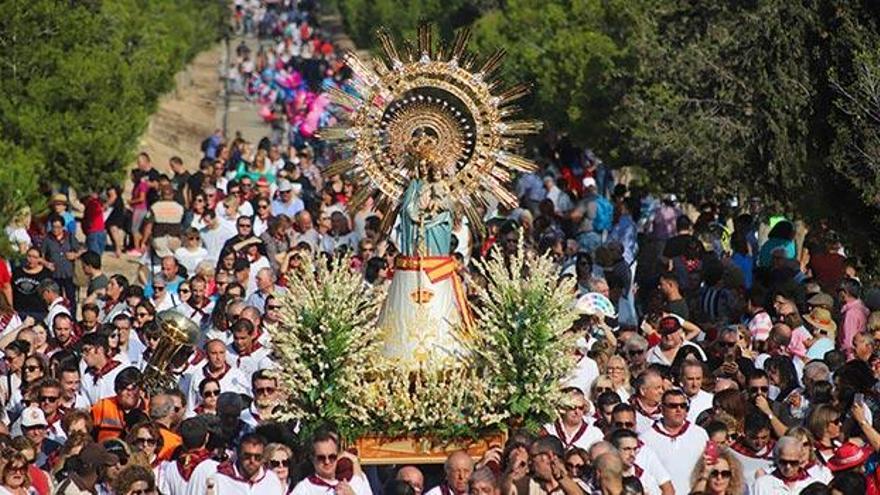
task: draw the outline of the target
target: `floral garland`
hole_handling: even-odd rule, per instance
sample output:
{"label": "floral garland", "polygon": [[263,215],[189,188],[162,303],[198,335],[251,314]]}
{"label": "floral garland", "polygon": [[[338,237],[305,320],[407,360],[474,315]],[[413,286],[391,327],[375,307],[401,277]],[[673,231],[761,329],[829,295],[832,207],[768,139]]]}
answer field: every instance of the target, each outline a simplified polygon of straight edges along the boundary
{"label": "floral garland", "polygon": [[350,260],[343,258],[328,264],[311,261],[290,281],[287,295],[282,296],[281,323],[270,329],[282,373],[278,375],[290,398],[282,407],[281,420],[299,420],[304,436],[322,426],[335,427],[346,440],[369,434],[392,436],[413,435],[441,442],[472,438],[506,429],[512,424],[534,429],[555,418],[564,398],[558,385],[573,368],[574,337],[567,333],[576,317],[572,302],[574,281],[557,279],[558,269],[548,257],[526,254],[522,244],[512,260],[492,259],[479,267],[489,284],[479,291],[475,311],[479,318],[477,331],[460,339],[470,355],[456,367],[401,373],[392,362],[381,355],[382,337],[377,321],[385,294],[364,285],[361,274],[348,269]]}

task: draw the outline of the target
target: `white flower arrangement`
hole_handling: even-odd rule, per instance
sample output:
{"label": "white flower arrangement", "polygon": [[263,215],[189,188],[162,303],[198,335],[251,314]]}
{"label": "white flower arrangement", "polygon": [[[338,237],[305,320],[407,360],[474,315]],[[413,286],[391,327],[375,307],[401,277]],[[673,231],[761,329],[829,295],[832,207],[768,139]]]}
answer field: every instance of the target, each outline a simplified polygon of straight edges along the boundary
{"label": "white flower arrangement", "polygon": [[444,368],[424,368],[404,373],[381,354],[382,334],[376,322],[386,295],[364,285],[361,274],[350,270],[348,257],[329,264],[307,260],[298,274],[288,283],[288,293],[281,297],[281,324],[269,328],[280,368],[279,379],[289,395],[279,419],[300,421],[304,435],[324,425],[336,428],[344,438],[353,439],[361,435],[416,436],[440,442],[471,438],[506,429],[511,423],[535,429],[555,417],[562,398],[559,384],[573,367],[574,338],[567,333],[576,317],[571,301],[575,283],[570,280],[557,281],[557,268],[548,257],[529,255],[520,243],[519,253],[510,260],[492,259],[479,267],[488,280],[488,287],[478,290],[477,329],[461,339],[470,354],[457,365]]}

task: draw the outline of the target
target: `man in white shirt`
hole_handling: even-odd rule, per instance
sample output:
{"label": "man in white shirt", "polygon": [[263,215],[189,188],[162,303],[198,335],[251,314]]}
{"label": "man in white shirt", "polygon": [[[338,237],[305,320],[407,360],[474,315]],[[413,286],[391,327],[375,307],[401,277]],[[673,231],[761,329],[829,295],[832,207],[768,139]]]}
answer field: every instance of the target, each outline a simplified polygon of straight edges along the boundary
{"label": "man in white shirt", "polygon": [[228,360],[231,365],[241,370],[249,381],[255,371],[274,367],[270,358],[270,350],[257,341],[256,331],[252,322],[242,317],[232,325],[231,331],[233,342],[229,349]]}
{"label": "man in white shirt", "polygon": [[277,379],[264,370],[259,370],[253,374],[251,388],[254,399],[248,408],[242,411],[240,419],[249,427],[251,431],[255,431],[261,424],[272,421],[274,410],[279,402],[278,386]]}
{"label": "man in white shirt", "polygon": [[770,472],[773,465],[773,444],[771,440],[771,426],[767,416],[759,411],[755,411],[746,416],[744,422],[744,434],[731,443],[730,447],[734,456],[742,466],[744,483],[751,485],[756,480],[756,473],[759,469],[764,473]]}
{"label": "man in white shirt", "polygon": [[[669,473],[661,462],[657,454],[640,440],[639,447],[634,460],[634,464],[638,465],[654,479],[663,495],[672,495],[674,491]],[[623,403],[616,405],[612,413],[611,422],[611,428],[616,430],[618,429],[633,430],[636,426],[636,412],[632,405]]]}
{"label": "man in white shirt", "polygon": [[632,398],[631,402],[636,411],[636,425],[635,429],[639,434],[651,428],[655,421],[659,420],[661,416],[661,400],[663,393],[663,377],[655,370],[651,369],[647,369],[640,374],[635,381],[634,385],[635,393]]}
{"label": "man in white shirt", "polygon": [[286,490],[274,472],[263,467],[263,456],[266,443],[261,436],[250,434],[245,436],[240,440],[235,463],[230,460],[219,464],[214,468],[209,464],[203,462],[193,473],[186,491],[186,495],[203,495],[213,479],[214,493],[225,495],[252,494],[284,494]]}
{"label": "man in white shirt", "polygon": [[771,472],[760,477],[756,480],[750,493],[754,495],[766,495],[799,494],[804,488],[817,480],[809,476],[802,466],[802,441],[796,437],[782,436],[776,444],[774,455],[776,469]]}
{"label": "man in white shirt", "polygon": [[199,325],[201,329],[206,330],[211,324],[211,315],[213,311],[215,303],[207,295],[207,283],[204,277],[197,275],[191,279],[190,286],[192,294],[189,300],[178,305],[176,310]]}
{"label": "man in white shirt", "polygon": [[464,451],[456,451],[449,455],[444,464],[445,479],[441,484],[429,490],[425,495],[463,495],[468,493],[468,481],[474,469],[474,463],[472,458]]}
{"label": "man in white shirt", "polygon": [[685,393],[678,389],[670,389],[663,393],[661,401],[662,417],[649,429],[640,434],[641,440],[655,451],[662,454],[660,461],[669,473],[676,493],[690,493],[690,478],[694,467],[701,457],[708,439],[708,434],[702,428],[687,421],[688,402]]}
{"label": "man in white shirt", "polygon": [[687,418],[690,422],[695,423],[698,416],[704,411],[713,407],[713,402],[714,394],[707,392],[702,389],[705,372],[704,366],[701,362],[687,360],[683,364],[679,373],[679,382],[689,401],[689,410]]}
{"label": "man in white shirt", "polygon": [[194,367],[187,393],[187,403],[192,411],[199,401],[199,385],[205,378],[211,378],[218,381],[220,388],[220,392],[232,392],[251,395],[250,381],[241,370],[231,365],[228,361],[226,344],[220,340],[214,339],[208,341],[205,346],[206,359]]}
{"label": "man in white shirt", "polygon": [[[157,480],[158,489],[165,495],[186,495],[190,482],[195,482],[195,470],[201,467],[203,472],[215,472],[219,463],[211,457],[211,452],[206,448],[209,437],[207,426],[203,418],[196,417],[182,421],[179,431],[182,439],[183,453],[175,460],[166,461],[159,465]],[[204,494],[205,487],[201,487]]]}
{"label": "man in white shirt", "polygon": [[560,439],[566,451],[573,447],[577,447],[587,450],[594,443],[603,439],[604,435],[600,429],[589,424],[585,419],[586,414],[590,412],[590,405],[582,391],[576,388],[570,388],[566,390],[570,401],[565,404],[569,407],[561,413],[559,418],[553,423],[544,426],[543,429],[546,434],[554,436]]}
{"label": "man in white shirt", "polygon": [[633,430],[623,429],[617,429],[611,433],[608,440],[614,445],[622,459],[624,466],[624,476],[635,476],[641,482],[645,495],[661,495],[661,489],[659,485],[652,475],[636,462],[636,458],[641,446],[638,436]]}
{"label": "man in white shirt", "polygon": [[48,313],[44,320],[47,328],[53,329],[55,318],[58,314],[66,314],[70,316],[70,311],[65,304],[58,283],[51,279],[45,279],[38,285],[37,292],[48,307]]}
{"label": "man in white shirt", "polygon": [[110,350],[107,335],[102,333],[92,333],[84,335],[81,341],[82,347],[82,359],[86,366],[86,371],[83,375],[81,385],[83,394],[88,401],[90,406],[105,398],[116,396],[116,391],[114,387],[116,375],[125,368],[121,362],[110,358],[108,354]]}
{"label": "man in white shirt", "polygon": [[340,457],[337,437],[333,434],[328,432],[318,432],[313,438],[311,444],[310,455],[314,470],[314,475],[308,477],[299,482],[292,491],[292,495],[373,495],[365,475],[361,470],[356,458],[346,453],[341,455],[352,462],[352,471],[348,480],[337,478],[337,464]]}
{"label": "man in white shirt", "polygon": [[200,232],[201,239],[208,254],[206,258],[213,261],[219,260],[220,252],[227,241],[237,234],[235,227],[219,220],[213,210],[208,209],[204,215],[208,226]]}

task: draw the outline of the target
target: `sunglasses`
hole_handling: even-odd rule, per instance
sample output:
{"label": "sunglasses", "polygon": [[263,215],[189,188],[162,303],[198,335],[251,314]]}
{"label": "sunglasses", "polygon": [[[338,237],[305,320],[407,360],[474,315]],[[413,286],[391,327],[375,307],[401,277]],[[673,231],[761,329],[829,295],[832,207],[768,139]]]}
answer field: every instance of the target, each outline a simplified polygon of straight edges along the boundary
{"label": "sunglasses", "polygon": [[760,387],[749,387],[749,392],[755,394],[753,393],[757,393],[761,392],[765,393],[769,392],[769,386],[764,386]]}
{"label": "sunglasses", "polygon": [[24,370],[27,372],[32,372],[37,371],[41,369],[40,366],[36,366],[30,365],[32,366],[24,366]]}
{"label": "sunglasses", "polygon": [[640,355],[644,353],[646,351],[644,350],[633,349],[628,351],[627,350],[627,355],[632,357]]}
{"label": "sunglasses", "polygon": [[179,289],[178,292],[181,293],[189,293],[192,291],[189,289]]}
{"label": "sunglasses", "polygon": [[336,462],[338,458],[338,454],[330,454],[328,455],[315,455],[314,458],[317,462],[322,463],[331,463]]}
{"label": "sunglasses", "polygon": [[238,227],[241,228],[251,228],[251,224],[239,224]]}
{"label": "sunglasses", "polygon": [[289,467],[290,462],[288,458],[283,460],[270,460],[268,463],[271,468],[275,469],[283,467]]}
{"label": "sunglasses", "polygon": [[164,291],[167,288],[164,286],[154,286],[155,291],[158,292]]}
{"label": "sunglasses", "polygon": [[241,453],[240,458],[243,460],[251,460],[260,461],[263,457],[262,453]]}
{"label": "sunglasses", "polygon": [[272,387],[260,387],[260,388],[253,389],[256,394],[273,394],[276,390],[276,388]]}
{"label": "sunglasses", "polygon": [[137,317],[141,317],[141,318],[149,316],[149,313],[147,312],[137,312],[136,315]]}
{"label": "sunglasses", "polygon": [[584,464],[566,463],[565,464],[566,468],[567,468],[572,471],[579,471],[583,469],[584,469],[585,465]]}
{"label": "sunglasses", "polygon": [[681,403],[664,403],[663,406],[664,408],[673,409],[687,410],[688,409],[688,405],[685,401]]}
{"label": "sunglasses", "polygon": [[843,420],[839,417],[829,420],[829,424],[835,424],[839,426],[842,425]]}
{"label": "sunglasses", "polygon": [[60,397],[58,396],[40,396],[39,398],[39,402],[42,403],[46,403],[46,402],[50,403],[54,403],[58,401]]}
{"label": "sunglasses", "polygon": [[22,474],[26,472],[27,470],[27,466],[17,465],[19,466],[10,466],[7,470],[11,473]]}
{"label": "sunglasses", "polygon": [[634,429],[637,423],[633,422],[625,422],[617,421],[619,422],[614,422],[614,424],[615,428],[622,429]]}
{"label": "sunglasses", "polygon": [[279,305],[269,305],[265,308],[268,310],[278,310],[282,307]]}
{"label": "sunglasses", "polygon": [[155,445],[157,444],[157,440],[153,438],[136,438],[133,443],[136,445]]}
{"label": "sunglasses", "polygon": [[218,390],[207,390],[202,393],[203,397],[208,398],[216,397],[220,395],[220,391]]}
{"label": "sunglasses", "polygon": [[719,345],[725,348],[731,348],[737,345],[736,344],[735,342],[729,342],[721,341],[723,342],[719,342]]}
{"label": "sunglasses", "polygon": [[258,209],[264,210],[269,208],[269,206],[267,205],[258,205]]}
{"label": "sunglasses", "polygon": [[715,478],[719,477],[724,479],[728,479],[731,478],[732,474],[731,470],[713,470],[709,473],[711,478]]}
{"label": "sunglasses", "polygon": [[800,465],[802,461],[798,460],[792,460],[780,459],[776,462],[781,466],[784,466],[795,467]]}
{"label": "sunglasses", "polygon": [[569,408],[569,410],[574,411],[584,411],[588,408],[584,405],[580,405]]}

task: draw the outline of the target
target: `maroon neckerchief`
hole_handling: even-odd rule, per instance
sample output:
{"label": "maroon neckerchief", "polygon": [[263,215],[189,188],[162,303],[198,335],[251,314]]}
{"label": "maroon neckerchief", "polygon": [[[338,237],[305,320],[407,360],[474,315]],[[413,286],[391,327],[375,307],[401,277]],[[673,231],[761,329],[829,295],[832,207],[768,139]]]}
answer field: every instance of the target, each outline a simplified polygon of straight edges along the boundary
{"label": "maroon neckerchief", "polygon": [[314,485],[324,487],[335,489],[336,485],[329,482],[315,475],[308,476],[308,481]]}
{"label": "maroon neckerchief", "polygon": [[192,365],[197,365],[203,361],[206,357],[206,354],[200,349],[195,349],[192,356],[191,360],[189,361],[189,365],[194,366]]}
{"label": "maroon neckerchief", "polygon": [[111,371],[122,364],[118,361],[111,359],[99,370],[96,371],[92,369],[89,370],[93,377],[94,382],[95,386],[101,378]]}
{"label": "maroon neckerchief", "polygon": [[631,405],[636,409],[636,411],[646,417],[655,419],[660,413],[660,403],[651,411],[647,411],[642,405],[642,403],[638,396],[633,396],[631,401]]}
{"label": "maroon neckerchief", "polygon": [[688,421],[686,419],[682,426],[677,433],[673,434],[668,433],[664,428],[660,428],[661,420],[659,420],[654,422],[652,426],[653,429],[662,435],[674,440],[683,435],[688,429],[691,423]]}
{"label": "maroon neckerchief", "polygon": [[566,450],[574,445],[585,433],[589,425],[583,421],[581,425],[569,441],[567,437],[561,420],[557,419],[554,423],[554,426],[557,437],[563,442],[563,446]]}
{"label": "maroon neckerchief", "polygon": [[787,485],[789,485],[796,482],[805,480],[809,478],[809,476],[804,469],[800,469],[796,475],[792,477],[786,478],[780,473],[779,469],[775,469],[771,473],[771,475],[782,481]]}
{"label": "maroon neckerchief", "polygon": [[224,367],[219,376],[214,376],[210,370],[209,371],[209,366],[206,362],[206,364],[203,368],[203,373],[206,378],[211,378],[218,381],[222,380],[231,369],[231,367],[228,363],[224,363]]}
{"label": "maroon neckerchief", "polygon": [[238,471],[231,461],[226,461],[218,465],[217,472],[234,480],[239,482],[246,483],[251,486],[262,481],[265,476],[265,471],[261,467],[262,475],[258,479],[254,480],[247,479],[238,474]]}
{"label": "maroon neckerchief", "polygon": [[637,478],[641,479],[644,472],[644,469],[637,465],[638,464],[633,464],[634,473]]}
{"label": "maroon neckerchief", "polygon": [[104,304],[103,309],[103,311],[102,311],[105,315],[109,313],[112,308],[119,302],[117,301],[109,300]]}
{"label": "maroon neckerchief", "polygon": [[773,444],[770,444],[760,451],[757,451],[745,444],[738,441],[736,441],[730,444],[730,448],[736,452],[746,457],[756,459],[761,459],[765,460],[772,459]]}
{"label": "maroon neckerchief", "polygon": [[184,480],[188,482],[190,479],[195,468],[202,462],[211,458],[211,452],[207,449],[201,448],[183,454],[176,462],[179,473]]}
{"label": "maroon neckerchief", "polygon": [[252,355],[253,353],[262,348],[262,346],[259,342],[255,341],[253,345],[249,351],[244,352],[240,351],[236,348],[236,351],[238,355],[237,360],[237,366],[240,367],[242,358],[244,358]]}

